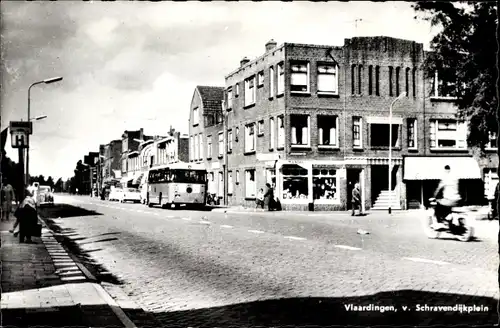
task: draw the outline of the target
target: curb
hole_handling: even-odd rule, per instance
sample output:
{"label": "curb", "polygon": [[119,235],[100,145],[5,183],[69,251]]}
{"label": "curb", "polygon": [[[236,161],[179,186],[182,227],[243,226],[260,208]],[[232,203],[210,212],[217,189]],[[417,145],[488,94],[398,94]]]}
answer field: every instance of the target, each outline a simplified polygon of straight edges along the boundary
{"label": "curb", "polygon": [[138,328],[130,319],[121,308],[106,291],[100,284],[96,283],[96,279],[83,265],[75,262],[59,242],[54,237],[55,234],[38,215],[38,219],[42,225],[48,232],[43,233],[41,238],[44,245],[46,247],[53,262],[56,267],[56,273],[60,278],[64,282],[78,283],[90,280],[97,293],[107,304],[123,325],[127,328]]}

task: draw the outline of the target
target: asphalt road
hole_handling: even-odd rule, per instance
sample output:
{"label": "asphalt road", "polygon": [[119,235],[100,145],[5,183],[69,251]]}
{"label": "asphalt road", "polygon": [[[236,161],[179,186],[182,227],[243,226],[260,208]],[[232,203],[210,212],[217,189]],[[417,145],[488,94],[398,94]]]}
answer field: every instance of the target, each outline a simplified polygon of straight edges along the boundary
{"label": "asphalt road", "polygon": [[[255,212],[227,213],[149,208],[140,204],[123,204],[84,197],[56,195],[56,202],[80,207],[99,214],[93,215],[63,217],[54,221],[62,228],[72,232],[70,238],[108,271],[124,282],[120,287],[134,300],[155,315],[164,326],[284,326],[384,323],[415,324],[452,323],[497,323],[498,280],[497,221],[477,221],[478,241],[465,243],[449,239],[431,240],[424,235],[418,212],[409,212],[390,215],[375,212],[365,217],[352,217],[346,212],[323,214],[319,213]],[[489,310],[457,315],[457,311],[416,311],[417,304],[489,306]],[[347,311],[346,304],[384,304],[396,307],[401,315],[403,306],[411,307],[404,315],[394,316],[378,311]],[[358,229],[367,230],[369,234],[357,234]]]}

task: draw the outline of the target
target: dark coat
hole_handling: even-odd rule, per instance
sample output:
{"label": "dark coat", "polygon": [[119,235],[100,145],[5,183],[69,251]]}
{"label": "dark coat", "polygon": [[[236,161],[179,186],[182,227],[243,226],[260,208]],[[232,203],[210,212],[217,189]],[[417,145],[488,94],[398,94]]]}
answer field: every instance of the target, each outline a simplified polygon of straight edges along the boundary
{"label": "dark coat", "polygon": [[15,214],[19,220],[19,224],[20,234],[27,237],[37,236],[38,216],[36,210],[30,206],[25,206],[18,209]]}
{"label": "dark coat", "polygon": [[270,189],[269,187],[264,195],[264,201],[266,205],[273,205],[274,203],[274,191],[272,187]]}
{"label": "dark coat", "polygon": [[351,199],[352,204],[360,204],[361,202],[360,197],[360,193],[359,189],[355,188],[353,188],[352,193],[352,201]]}

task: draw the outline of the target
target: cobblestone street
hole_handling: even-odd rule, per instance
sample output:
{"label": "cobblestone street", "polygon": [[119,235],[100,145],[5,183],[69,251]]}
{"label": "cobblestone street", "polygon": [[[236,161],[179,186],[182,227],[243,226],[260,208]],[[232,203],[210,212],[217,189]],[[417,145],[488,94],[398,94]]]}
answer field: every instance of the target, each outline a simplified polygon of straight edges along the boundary
{"label": "cobblestone street", "polygon": [[[478,240],[467,243],[446,239],[428,240],[422,231],[417,212],[395,213],[390,217],[384,212],[375,212],[364,217],[351,217],[344,212],[332,214],[248,213],[234,213],[173,210],[146,207],[139,204],[123,204],[82,197],[58,196],[56,201],[97,212],[97,215],[57,217],[57,211],[46,210],[42,216],[55,218],[52,223],[73,233],[68,236],[95,261],[124,283],[119,288],[147,311],[154,313],[165,326],[256,326],[361,324],[369,323],[431,324],[444,320],[470,324],[497,323],[496,304],[498,297],[496,236],[498,232],[498,221],[478,221]],[[464,314],[447,311],[431,312],[417,312],[416,304],[482,306],[482,310]],[[348,305],[393,305],[402,313],[404,305],[410,308],[404,316],[376,311],[350,312],[344,307]],[[365,229],[369,234],[357,234],[358,229]]]}

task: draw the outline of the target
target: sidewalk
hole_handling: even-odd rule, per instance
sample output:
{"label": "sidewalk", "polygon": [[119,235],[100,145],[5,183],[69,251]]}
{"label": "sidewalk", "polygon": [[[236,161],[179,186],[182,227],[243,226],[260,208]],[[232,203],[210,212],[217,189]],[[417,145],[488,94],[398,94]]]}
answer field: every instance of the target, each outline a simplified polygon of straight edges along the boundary
{"label": "sidewalk", "polygon": [[[88,282],[83,275],[74,269],[74,265],[64,258],[62,247],[55,242],[51,240],[51,232],[44,228],[42,234],[42,238],[32,238],[34,244],[22,244],[8,230],[12,227],[13,218],[10,222],[0,222],[1,246],[0,250],[1,260],[1,281],[2,293],[1,297],[2,321],[0,325],[4,327],[23,327],[36,326],[59,327],[136,327],[125,315],[119,316],[120,311],[112,308],[113,300],[107,295],[99,284]],[[51,254],[47,248],[53,249]],[[55,250],[59,246],[61,250]]]}

